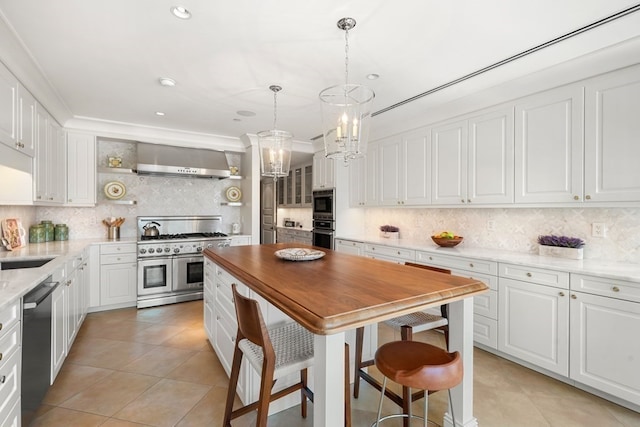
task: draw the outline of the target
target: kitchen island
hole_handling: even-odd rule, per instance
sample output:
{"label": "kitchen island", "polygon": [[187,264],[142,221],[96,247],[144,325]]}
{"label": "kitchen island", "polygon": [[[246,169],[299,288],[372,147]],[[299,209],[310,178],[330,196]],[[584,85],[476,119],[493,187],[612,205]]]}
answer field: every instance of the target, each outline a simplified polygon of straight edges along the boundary
{"label": "kitchen island", "polygon": [[[482,282],[472,279],[457,277],[327,250],[325,256],[317,260],[300,262],[285,261],[273,255],[276,250],[302,245],[275,244],[206,249],[203,255],[294,320],[315,334],[314,396],[314,426],[334,426],[343,424],[343,401],[344,353],[345,331],[427,308],[450,303],[450,349],[460,351],[463,359],[465,375],[461,384],[451,391],[456,415],[464,427],[476,426],[477,422],[472,413],[473,391],[473,312],[472,297],[487,291],[487,286]],[[450,416],[445,416],[444,425],[450,425]]]}

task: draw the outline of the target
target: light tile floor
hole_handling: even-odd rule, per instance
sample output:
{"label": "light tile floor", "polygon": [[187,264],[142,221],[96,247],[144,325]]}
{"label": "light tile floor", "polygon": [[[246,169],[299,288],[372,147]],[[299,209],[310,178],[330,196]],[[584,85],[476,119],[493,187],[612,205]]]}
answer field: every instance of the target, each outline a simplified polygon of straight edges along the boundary
{"label": "light tile floor", "polygon": [[[50,389],[31,426],[56,427],[200,426],[215,427],[221,424],[228,379],[209,344],[202,326],[202,301],[139,310],[127,309],[89,314],[86,319],[54,385]],[[475,350],[474,411],[481,427],[543,427],[548,426],[569,427],[640,426],[640,414],[629,410],[481,350]],[[360,399],[352,399],[353,427],[370,426],[375,418],[379,394],[367,384],[362,383]],[[300,417],[299,409],[295,407],[268,418],[271,427],[312,426],[312,415],[305,420]],[[430,397],[429,419],[441,423],[446,406],[446,393],[436,393]],[[415,334],[416,339],[442,345],[442,335],[435,332]],[[247,427],[254,424],[254,415],[248,415],[235,421],[233,427]],[[380,342],[400,338],[391,331],[380,327]],[[383,410],[387,413],[396,412],[398,408],[387,400]],[[416,412],[421,411],[422,402],[415,402]]]}

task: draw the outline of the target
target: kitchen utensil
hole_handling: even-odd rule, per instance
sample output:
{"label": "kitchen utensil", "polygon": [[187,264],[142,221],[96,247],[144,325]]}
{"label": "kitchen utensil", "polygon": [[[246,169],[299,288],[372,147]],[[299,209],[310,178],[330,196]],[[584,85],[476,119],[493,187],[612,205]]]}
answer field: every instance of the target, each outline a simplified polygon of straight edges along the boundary
{"label": "kitchen utensil", "polygon": [[148,223],[143,227],[145,237],[155,237],[159,235],[159,231],[157,227],[156,226],[160,227],[161,225],[156,222],[152,221]]}
{"label": "kitchen utensil", "polygon": [[120,227],[116,226],[110,226],[108,229],[108,239],[113,240],[119,240],[120,238]]}

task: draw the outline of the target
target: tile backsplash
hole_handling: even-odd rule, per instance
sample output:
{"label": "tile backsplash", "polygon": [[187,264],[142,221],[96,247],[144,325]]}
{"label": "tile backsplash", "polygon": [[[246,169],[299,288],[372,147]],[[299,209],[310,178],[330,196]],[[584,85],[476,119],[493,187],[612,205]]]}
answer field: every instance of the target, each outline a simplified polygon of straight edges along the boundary
{"label": "tile backsplash", "polygon": [[[584,253],[584,258],[640,263],[640,208],[552,208],[524,209],[518,208],[498,209],[385,209],[372,208],[366,211],[365,222],[366,233],[377,234],[379,226],[387,224],[394,225],[400,228],[400,237],[411,239],[428,239],[430,235],[446,230],[465,237],[464,246],[516,251],[517,252],[537,253],[538,249],[537,239],[538,235],[552,234],[579,237],[586,242]],[[595,222],[606,224],[606,238],[591,237],[591,224]],[[493,221],[494,231],[488,231],[488,221]]]}

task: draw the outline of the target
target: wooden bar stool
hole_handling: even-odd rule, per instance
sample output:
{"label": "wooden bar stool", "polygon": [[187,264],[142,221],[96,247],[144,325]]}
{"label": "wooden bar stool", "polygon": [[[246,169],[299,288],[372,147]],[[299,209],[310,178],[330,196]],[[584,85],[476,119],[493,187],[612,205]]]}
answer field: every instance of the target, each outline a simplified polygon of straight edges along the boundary
{"label": "wooden bar stool", "polygon": [[[307,386],[307,368],[313,365],[313,334],[295,322],[269,329],[265,325],[258,302],[239,294],[234,283],[232,287],[238,327],[223,422],[223,426],[230,427],[232,420],[257,409],[258,413],[256,427],[267,427],[268,409],[270,402],[296,391],[301,390],[301,414],[304,419],[307,415],[307,399],[313,402],[313,393]],[[258,401],[233,410],[233,407],[243,354],[261,377],[260,392]],[[345,342],[345,427],[351,427],[349,388],[349,347]],[[300,371],[300,382],[272,394],[271,390],[277,379],[297,371]]]}
{"label": "wooden bar stool", "polygon": [[[411,341],[413,337],[413,333],[434,329],[439,329],[444,332],[446,345],[448,346],[448,320],[447,305],[440,306],[441,316],[435,315],[421,311],[390,319],[382,323],[400,332],[402,341]],[[373,360],[362,361],[362,354],[364,334],[364,328],[356,328],[356,333],[355,364],[354,368],[355,378],[353,394],[355,398],[359,397],[360,378],[364,380],[378,390],[382,392],[382,384],[376,379],[363,370],[365,368],[374,364]],[[404,413],[408,413],[411,403],[423,397],[424,391],[419,391],[413,394],[409,392],[408,387],[403,387],[403,395],[400,396],[387,388],[383,393],[392,401],[403,408]],[[446,274],[451,274],[451,270],[426,265],[411,263],[405,263],[405,265],[429,270]],[[409,426],[407,421],[404,426]]]}
{"label": "wooden bar stool", "polygon": [[[429,391],[433,392],[447,389],[449,393],[449,403],[454,426],[456,425],[450,390],[462,381],[463,373],[462,359],[458,351],[450,353],[440,348],[426,343],[411,341],[395,341],[382,345],[375,354],[375,366],[384,376],[378,411],[377,420],[371,425],[377,427],[381,421],[401,416],[410,422],[411,418],[423,419],[425,427],[428,425],[428,397]],[[381,417],[383,399],[388,378],[408,389],[410,394],[412,388],[424,390],[424,418],[412,414],[411,405],[408,409],[408,413],[395,414]]]}

